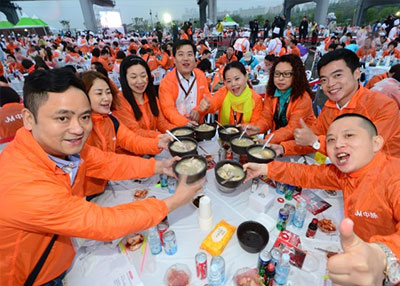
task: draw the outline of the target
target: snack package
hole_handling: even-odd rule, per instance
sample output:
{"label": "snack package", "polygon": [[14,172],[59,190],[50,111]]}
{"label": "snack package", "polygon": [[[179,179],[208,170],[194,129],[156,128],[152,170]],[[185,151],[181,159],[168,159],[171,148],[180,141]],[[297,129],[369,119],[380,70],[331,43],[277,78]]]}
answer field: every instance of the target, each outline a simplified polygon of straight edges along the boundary
{"label": "snack package", "polygon": [[205,250],[211,254],[212,256],[216,256],[221,254],[233,235],[236,229],[236,227],[229,224],[225,221],[221,220],[202,242],[200,248]]}
{"label": "snack package", "polygon": [[291,232],[287,230],[281,232],[280,233],[273,246],[274,248],[276,247],[281,249],[283,253],[288,253],[290,257],[290,263],[294,266],[300,269],[301,269],[304,262],[304,260],[306,256],[306,252],[301,249],[301,243],[300,238],[298,235]]}

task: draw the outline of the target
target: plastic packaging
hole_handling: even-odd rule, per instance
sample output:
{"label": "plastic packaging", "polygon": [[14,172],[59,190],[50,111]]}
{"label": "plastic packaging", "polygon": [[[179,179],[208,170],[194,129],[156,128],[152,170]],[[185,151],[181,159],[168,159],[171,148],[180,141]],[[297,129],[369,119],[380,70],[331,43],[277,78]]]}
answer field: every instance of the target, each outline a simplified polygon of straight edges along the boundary
{"label": "plastic packaging", "polygon": [[236,229],[236,227],[229,224],[223,220],[221,220],[203,241],[200,247],[208,252],[213,256],[220,255],[230,240]]}
{"label": "plastic packaging", "polygon": [[191,272],[186,264],[177,263],[168,268],[164,277],[164,279],[165,285],[170,286],[186,286],[190,285],[191,276]]}

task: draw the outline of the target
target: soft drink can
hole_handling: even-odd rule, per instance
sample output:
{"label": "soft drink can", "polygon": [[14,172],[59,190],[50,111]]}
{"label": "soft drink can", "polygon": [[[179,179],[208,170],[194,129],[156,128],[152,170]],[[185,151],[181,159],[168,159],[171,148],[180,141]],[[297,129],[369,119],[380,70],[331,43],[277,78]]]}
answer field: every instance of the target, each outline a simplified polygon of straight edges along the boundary
{"label": "soft drink can", "polygon": [[281,208],[279,211],[278,222],[277,220],[277,225],[276,225],[278,230],[282,231],[286,229],[286,224],[288,220],[289,216],[289,210],[285,208]]}
{"label": "soft drink can", "polygon": [[260,252],[258,259],[257,267],[259,275],[262,277],[264,277],[265,270],[268,264],[270,263],[271,259],[271,255],[269,251],[266,248]]}
{"label": "soft drink can", "polygon": [[273,248],[270,253],[271,257],[271,259],[270,263],[274,264],[275,266],[280,262],[282,254],[282,251],[278,248]]}
{"label": "soft drink can", "polygon": [[276,192],[280,195],[284,195],[285,193],[285,184],[280,182],[276,182]]}
{"label": "soft drink can", "polygon": [[207,256],[204,252],[200,252],[196,254],[195,259],[196,268],[197,278],[200,278],[198,279],[203,280],[207,278]]}
{"label": "soft drink can", "polygon": [[284,206],[284,208],[288,210],[289,214],[289,216],[286,224],[287,226],[292,224],[294,215],[296,210],[296,208],[293,204],[287,203]]}
{"label": "soft drink can", "polygon": [[163,238],[163,234],[167,231],[169,227],[167,223],[163,222],[161,222],[161,223],[157,225],[157,229],[160,237],[161,244],[164,246]]}
{"label": "soft drink can", "polygon": [[233,151],[230,149],[229,149],[225,151],[225,159],[228,160],[233,160]]}
{"label": "soft drink can", "polygon": [[167,255],[174,255],[177,251],[177,244],[175,234],[173,230],[169,230],[164,233],[163,234],[164,250]]}

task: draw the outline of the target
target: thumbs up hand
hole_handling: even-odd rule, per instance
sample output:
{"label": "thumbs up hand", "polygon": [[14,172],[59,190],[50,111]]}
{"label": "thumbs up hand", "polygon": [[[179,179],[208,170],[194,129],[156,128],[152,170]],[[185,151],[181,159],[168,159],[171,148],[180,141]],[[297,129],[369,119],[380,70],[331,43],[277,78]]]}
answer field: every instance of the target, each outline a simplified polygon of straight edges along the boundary
{"label": "thumbs up hand", "polygon": [[328,260],[327,267],[329,271],[329,276],[332,281],[332,285],[361,286],[373,286],[382,285],[384,278],[384,270],[386,267],[386,257],[382,249],[377,244],[365,242],[356,235],[353,230],[354,224],[352,220],[345,218],[340,224],[340,232],[342,247],[344,252],[340,254],[333,256]]}
{"label": "thumbs up hand", "polygon": [[199,106],[199,110],[200,108],[201,112],[205,112],[210,106],[210,101],[205,95],[204,97],[200,103]]}
{"label": "thumbs up hand", "polygon": [[301,120],[300,118],[300,128],[296,128],[294,131],[294,138],[297,145],[304,146],[312,146],[315,141],[317,141],[318,138],[314,133],[307,125],[302,118]]}

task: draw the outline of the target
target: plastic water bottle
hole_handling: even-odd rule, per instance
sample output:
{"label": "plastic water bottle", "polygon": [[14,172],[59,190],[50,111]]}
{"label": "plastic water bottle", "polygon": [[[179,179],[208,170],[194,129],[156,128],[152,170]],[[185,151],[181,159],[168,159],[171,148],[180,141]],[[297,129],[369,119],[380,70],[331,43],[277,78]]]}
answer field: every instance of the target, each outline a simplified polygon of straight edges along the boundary
{"label": "plastic water bottle", "polygon": [[288,253],[284,253],[280,262],[277,266],[275,270],[276,271],[275,273],[274,280],[277,285],[281,286],[286,285],[288,278],[290,270],[290,265],[289,260],[290,258]]}
{"label": "plastic water bottle", "polygon": [[307,210],[306,209],[306,202],[302,201],[300,204],[300,205],[296,210],[293,220],[293,225],[297,228],[302,228],[304,224],[305,219]]}
{"label": "plastic water bottle", "polygon": [[156,227],[153,227],[149,229],[148,234],[148,241],[150,248],[151,253],[154,255],[161,253],[162,249],[162,248],[158,231],[157,231]]}
{"label": "plastic water bottle", "polygon": [[210,265],[210,270],[208,276],[208,281],[210,286],[220,286],[224,285],[225,277],[225,262],[222,256],[216,256],[212,258]]}

